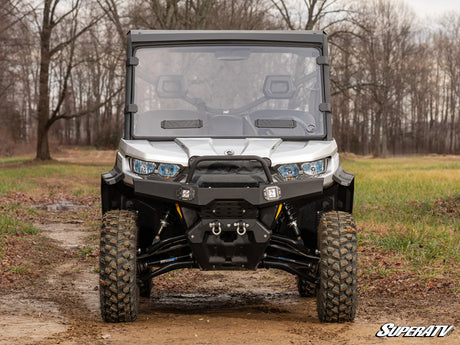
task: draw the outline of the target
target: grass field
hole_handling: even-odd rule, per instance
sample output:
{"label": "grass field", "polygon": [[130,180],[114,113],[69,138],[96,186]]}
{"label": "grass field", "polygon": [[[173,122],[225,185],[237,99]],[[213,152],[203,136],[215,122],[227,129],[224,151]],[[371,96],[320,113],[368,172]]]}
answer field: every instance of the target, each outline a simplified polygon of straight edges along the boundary
{"label": "grass field", "polygon": [[369,159],[357,158],[343,161],[344,168],[355,173],[355,204],[354,215],[358,224],[361,255],[360,263],[363,280],[372,285],[374,279],[397,277],[403,275],[412,275],[419,279],[422,285],[436,284],[446,278],[454,281],[450,288],[455,291],[459,290],[460,262],[460,157],[425,156],[421,157],[383,159]]}
{"label": "grass field", "polygon": [[[345,170],[355,173],[355,203],[354,214],[359,231],[360,271],[361,288],[365,291],[373,289],[380,280],[380,290],[387,284],[409,278],[418,282],[414,288],[420,288],[443,284],[452,292],[459,292],[460,260],[460,157],[427,156],[406,158],[376,159],[348,157],[342,163]],[[47,214],[33,206],[64,200],[93,206],[93,212],[79,215],[97,227],[99,211],[99,175],[111,167],[110,163],[88,163],[80,164],[58,161],[42,164],[21,158],[0,160],[0,258],[9,237],[13,235],[35,236],[37,231],[32,225],[37,218],[46,219]]]}
{"label": "grass field", "polygon": [[366,160],[360,159],[343,162],[344,168],[356,173],[355,206],[354,216],[364,231],[361,235],[362,240],[382,246],[387,249],[401,252],[416,261],[422,263],[426,260],[438,259],[445,260],[454,259],[460,262],[460,158],[426,157],[416,158],[374,159]]}

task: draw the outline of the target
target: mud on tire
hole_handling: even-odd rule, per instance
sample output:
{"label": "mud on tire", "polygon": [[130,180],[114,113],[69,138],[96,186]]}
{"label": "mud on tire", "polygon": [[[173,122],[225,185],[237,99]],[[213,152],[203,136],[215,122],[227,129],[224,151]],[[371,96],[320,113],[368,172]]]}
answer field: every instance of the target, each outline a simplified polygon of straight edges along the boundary
{"label": "mud on tire", "polygon": [[136,282],[136,238],[137,234],[136,217],[136,213],[132,211],[122,210],[113,210],[106,213],[103,218],[102,224],[100,246],[100,293],[101,315],[105,322],[130,322],[136,319],[138,311],[138,296],[139,292]]}
{"label": "mud on tire", "polygon": [[353,321],[356,313],[357,295],[357,246],[356,227],[352,216],[348,213],[337,211],[332,211],[323,214],[319,222],[318,235],[318,246],[320,250],[320,282],[317,295],[317,310],[320,321],[325,322],[340,322]]}

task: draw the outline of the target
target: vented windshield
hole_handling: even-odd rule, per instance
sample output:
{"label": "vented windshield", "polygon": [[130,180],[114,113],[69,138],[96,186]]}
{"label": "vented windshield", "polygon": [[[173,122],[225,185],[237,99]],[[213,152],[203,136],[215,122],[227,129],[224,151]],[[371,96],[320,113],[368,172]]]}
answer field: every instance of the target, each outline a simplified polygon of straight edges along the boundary
{"label": "vented windshield", "polygon": [[138,48],[135,53],[140,63],[135,67],[134,86],[134,102],[139,108],[133,119],[133,136],[137,138],[181,137],[321,137],[325,135],[323,114],[318,110],[322,99],[320,66],[316,62],[320,50],[312,48],[265,46],[192,45],[177,47],[146,47]]}

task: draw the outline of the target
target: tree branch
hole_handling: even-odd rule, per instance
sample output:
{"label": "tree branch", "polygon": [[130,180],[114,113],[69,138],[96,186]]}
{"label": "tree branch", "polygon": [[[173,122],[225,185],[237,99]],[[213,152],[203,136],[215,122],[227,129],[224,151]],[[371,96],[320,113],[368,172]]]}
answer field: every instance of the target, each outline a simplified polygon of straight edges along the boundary
{"label": "tree branch", "polygon": [[[286,4],[284,0],[279,1],[275,0],[271,0],[272,4],[275,6],[285,22],[289,29],[294,30],[295,28],[291,21],[290,14],[289,16],[289,11]],[[281,8],[280,6],[278,3],[281,3]]]}
{"label": "tree branch", "polygon": [[93,107],[77,113],[69,115],[62,113],[51,119],[50,120],[50,125],[60,119],[70,119],[82,117],[87,115],[95,111],[109,103],[110,101],[124,89],[124,85],[118,89],[112,94],[103,102],[99,103],[95,106]]}
{"label": "tree branch", "polygon": [[62,15],[55,21],[54,20],[54,8],[51,17],[51,26],[54,27],[56,26],[70,14],[77,10],[78,13],[78,11],[80,0],[76,0],[71,9]]}
{"label": "tree branch", "polygon": [[103,16],[104,15],[101,15],[97,17],[86,26],[77,33],[64,42],[59,43],[55,48],[50,49],[50,56],[52,56],[59,51],[76,40],[79,37],[87,31],[99,21]]}

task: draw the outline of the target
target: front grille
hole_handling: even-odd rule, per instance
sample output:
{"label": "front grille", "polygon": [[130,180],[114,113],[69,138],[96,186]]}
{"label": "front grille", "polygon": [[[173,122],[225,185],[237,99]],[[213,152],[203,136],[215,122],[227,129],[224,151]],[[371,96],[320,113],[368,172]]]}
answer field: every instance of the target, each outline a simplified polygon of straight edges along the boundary
{"label": "front grille", "polygon": [[201,218],[207,219],[220,218],[226,219],[230,218],[232,219],[236,218],[240,219],[249,218],[258,218],[258,210],[245,201],[244,200],[238,201],[233,201],[218,200],[220,201],[215,201],[201,210],[200,214]]}

